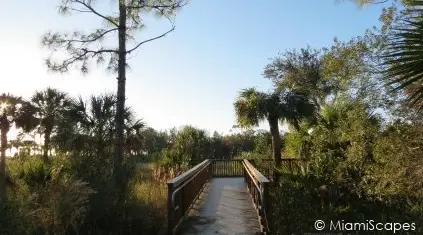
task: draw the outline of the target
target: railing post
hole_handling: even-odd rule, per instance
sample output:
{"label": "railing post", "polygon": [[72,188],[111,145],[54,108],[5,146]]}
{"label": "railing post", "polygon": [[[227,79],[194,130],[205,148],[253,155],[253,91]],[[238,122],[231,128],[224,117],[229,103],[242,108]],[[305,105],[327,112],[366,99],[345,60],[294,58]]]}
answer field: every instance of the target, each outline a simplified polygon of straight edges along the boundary
{"label": "railing post", "polygon": [[173,188],[173,183],[168,183],[168,203],[167,207],[168,231],[167,235],[173,235],[174,221],[174,209],[172,203],[172,197],[174,186]]}
{"label": "railing post", "polygon": [[214,173],[213,174],[214,164],[214,160],[210,160],[209,171],[209,180],[212,178]]}
{"label": "railing post", "polygon": [[269,182],[265,182],[262,184],[263,190],[263,201],[262,203],[263,205],[266,218],[267,226],[269,231],[266,231],[269,233],[273,231],[273,222],[272,218],[273,216],[272,211],[271,207],[272,208],[270,201],[269,188]]}

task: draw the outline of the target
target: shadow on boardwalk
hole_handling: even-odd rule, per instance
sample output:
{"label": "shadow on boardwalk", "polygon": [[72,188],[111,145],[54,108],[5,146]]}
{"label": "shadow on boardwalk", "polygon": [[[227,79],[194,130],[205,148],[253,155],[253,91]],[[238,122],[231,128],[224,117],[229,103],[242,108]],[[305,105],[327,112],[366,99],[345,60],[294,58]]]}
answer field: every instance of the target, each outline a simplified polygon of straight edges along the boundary
{"label": "shadow on boardwalk", "polygon": [[179,234],[182,235],[207,235],[211,234],[234,235],[253,235],[260,234],[260,228],[257,214],[255,210],[250,197],[247,193],[246,185],[243,178],[213,178],[201,194],[192,209],[187,220],[182,223]]}

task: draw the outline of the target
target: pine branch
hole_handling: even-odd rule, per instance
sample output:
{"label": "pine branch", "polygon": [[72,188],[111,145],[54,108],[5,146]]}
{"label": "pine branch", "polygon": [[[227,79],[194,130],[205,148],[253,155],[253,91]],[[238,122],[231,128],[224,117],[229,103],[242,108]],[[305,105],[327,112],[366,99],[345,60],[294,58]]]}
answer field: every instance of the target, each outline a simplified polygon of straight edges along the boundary
{"label": "pine branch", "polygon": [[100,17],[101,18],[105,19],[105,20],[114,25],[117,27],[119,27],[119,25],[111,19],[106,16],[102,14],[101,14],[93,8],[88,4],[83,1],[79,0],[75,0],[73,1],[82,5],[94,14]]}
{"label": "pine branch", "polygon": [[[88,59],[88,57],[94,58],[94,57],[104,53],[118,53],[118,50],[106,49],[94,50],[90,50],[86,48],[82,48],[80,49],[74,53],[74,55],[67,59],[62,61],[60,64],[56,63],[51,63],[50,60],[47,60],[47,65],[51,70],[55,71],[64,72],[68,71],[69,67],[78,62],[86,63]],[[85,68],[82,68],[83,72],[84,72]]]}
{"label": "pine branch", "polygon": [[81,39],[71,39],[67,40],[69,44],[70,43],[80,43],[84,44],[85,43],[89,43],[94,42],[102,38],[107,34],[118,30],[118,28],[113,28],[108,30],[107,30],[94,37],[90,39],[83,40]]}
{"label": "pine branch", "polygon": [[134,47],[131,49],[126,51],[128,52],[125,53],[129,54],[138,48],[142,45],[148,42],[161,38],[165,36],[171,32],[175,30],[175,26],[172,26],[172,28],[166,32],[156,37],[148,39],[149,40],[145,40],[139,43]]}
{"label": "pine branch", "polygon": [[131,5],[126,7],[129,9],[143,9],[141,8],[148,9],[154,9],[158,10],[169,9],[173,9],[181,8],[189,3],[188,2],[188,1],[181,0],[175,3],[171,4],[160,4],[156,5],[154,4],[152,5],[146,4],[144,0],[139,0],[138,3],[138,5]]}

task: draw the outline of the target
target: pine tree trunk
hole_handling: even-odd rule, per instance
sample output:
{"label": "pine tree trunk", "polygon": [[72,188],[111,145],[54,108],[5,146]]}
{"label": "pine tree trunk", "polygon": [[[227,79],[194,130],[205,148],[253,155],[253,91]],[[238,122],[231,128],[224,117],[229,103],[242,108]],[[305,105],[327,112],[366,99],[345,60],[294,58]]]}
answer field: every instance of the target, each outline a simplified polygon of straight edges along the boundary
{"label": "pine tree trunk", "polygon": [[126,9],[126,2],[122,0],[119,0],[119,27],[118,31],[119,51],[118,70],[118,74],[117,81],[118,79],[117,98],[116,123],[116,131],[114,163],[114,171],[115,183],[119,194],[124,192],[125,186],[123,181],[122,170],[122,166],[124,151],[124,118],[125,96],[126,70],[126,20],[127,16]]}
{"label": "pine tree trunk", "polygon": [[6,198],[6,171],[5,173],[6,167],[6,158],[7,138],[7,134],[8,130],[6,129],[2,129],[1,132],[1,149],[0,168],[0,203],[2,203]]}

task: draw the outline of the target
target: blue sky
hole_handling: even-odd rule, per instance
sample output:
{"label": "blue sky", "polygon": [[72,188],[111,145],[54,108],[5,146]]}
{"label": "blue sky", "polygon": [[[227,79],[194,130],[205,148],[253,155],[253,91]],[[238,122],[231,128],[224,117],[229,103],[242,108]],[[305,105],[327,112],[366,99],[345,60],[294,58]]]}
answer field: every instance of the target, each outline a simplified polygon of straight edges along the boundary
{"label": "blue sky", "polygon": [[[330,46],[335,36],[342,40],[363,34],[366,29],[379,24],[378,20],[382,6],[378,5],[361,8],[349,2],[337,4],[335,0],[281,0],[277,1],[239,0],[192,0],[192,2],[179,12],[176,21],[176,31],[161,39],[146,45],[138,51],[130,61],[131,69],[127,76],[127,102],[147,124],[159,130],[189,124],[212,131],[227,133],[235,122],[233,103],[239,91],[244,88],[254,86],[264,91],[271,89],[271,83],[262,77],[263,67],[277,54],[288,49],[310,46],[314,48]],[[0,92],[10,92],[17,95],[28,97],[35,91],[50,86],[77,95],[87,96],[94,93],[112,92],[116,90],[116,76],[94,66],[91,73],[83,78],[77,70],[65,75],[50,74],[46,69],[43,62],[49,52],[40,46],[41,36],[49,30],[70,31],[81,28],[86,29],[99,27],[99,22],[95,18],[82,15],[74,17],[63,17],[57,14],[57,7],[59,0],[29,1],[22,5],[12,1],[0,1],[1,53],[0,63],[2,70]],[[167,29],[167,22],[150,19],[146,21],[148,27],[137,35],[142,39],[159,34]],[[109,6],[115,5],[117,1],[110,1]]]}

